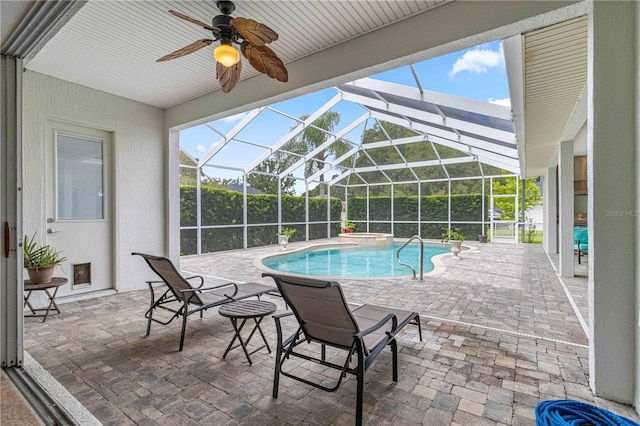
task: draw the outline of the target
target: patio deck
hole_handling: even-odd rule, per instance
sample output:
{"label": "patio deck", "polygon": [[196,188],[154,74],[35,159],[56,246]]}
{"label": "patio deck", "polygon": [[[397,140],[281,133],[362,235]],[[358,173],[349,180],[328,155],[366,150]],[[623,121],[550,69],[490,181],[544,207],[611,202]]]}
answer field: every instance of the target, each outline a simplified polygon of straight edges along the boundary
{"label": "patio deck", "polygon": [[[416,327],[408,326],[399,337],[399,383],[391,384],[390,352],[383,353],[366,377],[364,419],[366,424],[427,425],[534,425],[534,408],[542,400],[571,398],[606,408],[639,421],[632,408],[594,397],[588,386],[588,340],[541,245],[467,244],[477,249],[463,252],[460,261],[445,258],[446,271],[426,277],[424,283],[408,279],[362,280],[340,280],[349,302],[387,305],[418,311],[422,316],[424,341],[419,341]],[[249,366],[241,350],[232,350],[224,361],[221,355],[233,335],[230,321],[211,311],[202,320],[195,318],[189,322],[184,352],[177,352],[180,324],[175,322],[169,326],[153,324],[150,337],[144,337],[146,322],[142,316],[148,305],[148,290],[65,303],[61,314],[44,323],[28,318],[25,320],[25,349],[104,425],[284,424],[353,425],[355,417],[355,378],[349,378],[336,393],[326,393],[282,377],[279,399],[271,398],[274,355],[261,351],[252,355],[254,366]],[[210,276],[208,284],[222,280],[270,282],[253,266],[253,258],[283,249],[274,246],[181,259],[181,270]],[[264,319],[263,328],[270,342],[276,343],[274,321]],[[586,312],[586,278],[582,293],[574,297],[581,311]],[[314,364],[309,366],[309,375],[323,377],[326,368]],[[279,298],[269,297],[281,312],[285,307]],[[572,283],[572,291],[581,292],[579,281]]]}

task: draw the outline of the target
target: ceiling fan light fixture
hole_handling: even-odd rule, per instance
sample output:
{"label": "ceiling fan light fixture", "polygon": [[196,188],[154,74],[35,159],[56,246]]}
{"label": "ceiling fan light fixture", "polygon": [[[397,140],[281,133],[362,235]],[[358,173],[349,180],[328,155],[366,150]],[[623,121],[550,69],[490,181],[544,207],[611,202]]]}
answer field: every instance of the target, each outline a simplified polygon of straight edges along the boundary
{"label": "ceiling fan light fixture", "polygon": [[214,57],[216,61],[227,67],[232,66],[239,62],[240,58],[240,54],[238,50],[233,47],[230,43],[221,43],[214,51]]}

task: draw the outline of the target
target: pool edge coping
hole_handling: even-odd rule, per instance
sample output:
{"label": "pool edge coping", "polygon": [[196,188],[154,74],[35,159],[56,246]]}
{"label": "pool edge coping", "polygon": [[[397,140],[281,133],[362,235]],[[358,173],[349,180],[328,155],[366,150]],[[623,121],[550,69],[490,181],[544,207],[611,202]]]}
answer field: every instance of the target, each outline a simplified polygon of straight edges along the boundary
{"label": "pool edge coping", "polygon": [[[286,249],[282,250],[278,253],[267,253],[254,258],[252,262],[254,267],[264,273],[277,274],[303,278],[310,278],[322,280],[339,280],[343,279],[354,280],[396,280],[413,279],[412,273],[405,276],[375,277],[359,277],[331,276],[313,275],[293,273],[286,273],[268,268],[263,263],[264,259],[281,255],[296,253],[315,248],[322,247],[358,246],[358,243],[334,242],[309,244],[293,249]],[[442,259],[446,256],[453,256],[452,252],[436,255],[431,258],[434,268],[430,271],[423,274],[423,278],[442,274],[447,269]],[[462,244],[462,247],[466,248],[466,251],[476,251],[476,247]],[[394,238],[394,242],[402,243],[408,241],[408,238]],[[424,243],[435,244],[447,244],[436,240],[428,240]]]}

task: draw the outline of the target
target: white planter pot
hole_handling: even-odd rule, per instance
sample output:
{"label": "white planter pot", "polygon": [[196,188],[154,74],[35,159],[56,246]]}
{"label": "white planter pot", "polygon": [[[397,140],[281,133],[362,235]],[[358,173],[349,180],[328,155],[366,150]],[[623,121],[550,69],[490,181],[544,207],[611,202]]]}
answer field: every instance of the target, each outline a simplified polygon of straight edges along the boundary
{"label": "white planter pot", "polygon": [[287,245],[289,240],[289,236],[283,235],[278,235],[278,242],[285,250],[287,247]]}
{"label": "white planter pot", "polygon": [[461,250],[461,247],[462,241],[458,240],[449,240],[451,248],[450,250],[454,257],[454,259],[459,260],[458,256]]}

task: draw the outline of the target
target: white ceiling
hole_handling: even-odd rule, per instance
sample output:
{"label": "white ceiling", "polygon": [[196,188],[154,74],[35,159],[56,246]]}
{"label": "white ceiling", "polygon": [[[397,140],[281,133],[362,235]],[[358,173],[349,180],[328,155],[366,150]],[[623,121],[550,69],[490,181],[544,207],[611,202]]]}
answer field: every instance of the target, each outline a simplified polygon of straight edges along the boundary
{"label": "white ceiling", "polygon": [[[172,61],[156,63],[156,59],[202,38],[211,38],[211,33],[199,26],[170,15],[167,10],[174,10],[209,24],[212,17],[220,13],[213,1],[91,1],[82,7],[71,19],[25,67],[34,71],[162,108],[167,108],[219,89],[219,85],[215,77],[215,61],[212,56],[213,46]],[[270,45],[280,58],[287,64],[304,57],[424,12],[447,2],[447,0],[407,1],[260,1],[241,0],[236,2],[234,17],[244,16],[264,23],[279,33],[279,39]],[[259,74],[243,59],[242,80]],[[284,84],[270,79],[269,84],[279,85]]]}

